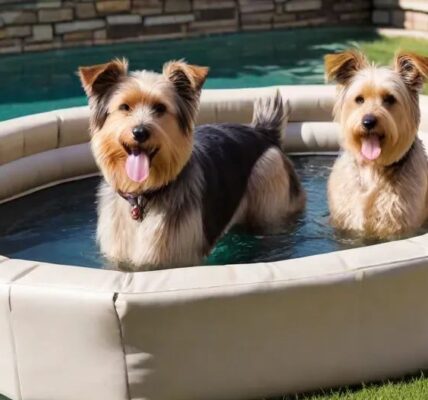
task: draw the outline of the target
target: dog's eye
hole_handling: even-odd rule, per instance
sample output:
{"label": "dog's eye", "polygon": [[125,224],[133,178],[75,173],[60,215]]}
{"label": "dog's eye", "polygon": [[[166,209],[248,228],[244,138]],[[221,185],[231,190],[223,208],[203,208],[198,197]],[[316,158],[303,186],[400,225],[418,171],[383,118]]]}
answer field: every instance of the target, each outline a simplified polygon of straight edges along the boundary
{"label": "dog's eye", "polygon": [[388,95],[383,98],[384,105],[385,104],[387,105],[390,106],[396,103],[396,98],[392,95]]}
{"label": "dog's eye", "polygon": [[119,110],[124,111],[130,111],[130,106],[128,104],[124,103],[125,104],[121,104],[119,107]]}
{"label": "dog's eye", "polygon": [[161,115],[163,115],[166,111],[167,110],[165,104],[161,103],[157,103],[153,105],[153,110],[156,114]]}
{"label": "dog's eye", "polygon": [[355,102],[358,104],[363,104],[364,102],[364,98],[360,95],[361,96],[357,96],[355,99]]}

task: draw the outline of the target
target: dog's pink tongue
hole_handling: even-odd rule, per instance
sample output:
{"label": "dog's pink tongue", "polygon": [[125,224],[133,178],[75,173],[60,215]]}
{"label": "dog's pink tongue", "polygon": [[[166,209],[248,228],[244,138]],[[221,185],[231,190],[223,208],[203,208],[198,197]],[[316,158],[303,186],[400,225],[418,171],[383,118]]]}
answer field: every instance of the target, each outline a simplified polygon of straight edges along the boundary
{"label": "dog's pink tongue", "polygon": [[149,159],[145,153],[142,152],[138,154],[130,154],[127,159],[126,164],[126,170],[128,177],[132,180],[136,182],[142,182],[148,178],[149,172]]}
{"label": "dog's pink tongue", "polygon": [[381,148],[379,139],[377,135],[370,135],[366,137],[365,137],[362,142],[361,152],[363,156],[367,159],[372,161],[373,160],[377,159],[381,153]]}

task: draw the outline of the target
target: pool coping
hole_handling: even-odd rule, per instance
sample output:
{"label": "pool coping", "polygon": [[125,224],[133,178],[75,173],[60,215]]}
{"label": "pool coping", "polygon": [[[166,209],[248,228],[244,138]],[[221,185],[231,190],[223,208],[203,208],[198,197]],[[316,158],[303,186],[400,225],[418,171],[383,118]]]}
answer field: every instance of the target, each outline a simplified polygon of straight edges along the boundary
{"label": "pool coping", "polygon": [[[15,399],[36,397],[49,399],[101,398],[105,400],[185,398],[192,399],[251,398],[310,390],[402,375],[427,366],[428,302],[428,234],[407,239],[360,248],[276,262],[219,266],[199,266],[147,272],[124,272],[65,266],[0,257],[0,325],[7,327],[0,331],[0,371],[0,392]],[[3,200],[44,187],[52,180],[69,180],[97,173],[88,145],[87,108],[76,108],[23,118],[0,124],[0,144],[7,144],[8,151],[0,152],[0,196]],[[328,86],[292,87],[279,88],[291,110],[290,123],[284,133],[285,149],[290,152],[338,150],[338,128],[330,119],[335,90]],[[199,122],[249,122],[254,98],[273,93],[271,88],[240,90],[207,91],[203,95]],[[67,375],[58,370],[59,360]]]}

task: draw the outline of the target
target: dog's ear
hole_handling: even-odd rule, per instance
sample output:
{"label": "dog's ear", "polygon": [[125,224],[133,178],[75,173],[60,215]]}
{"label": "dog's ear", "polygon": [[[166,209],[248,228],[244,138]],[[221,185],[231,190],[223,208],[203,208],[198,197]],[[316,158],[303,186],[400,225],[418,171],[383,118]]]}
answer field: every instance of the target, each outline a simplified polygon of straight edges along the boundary
{"label": "dog's ear", "polygon": [[185,61],[171,61],[164,64],[163,71],[164,76],[173,83],[179,95],[180,94],[189,90],[189,88],[196,92],[200,91],[206,79],[209,69],[208,67],[187,64]]}
{"label": "dog's ear", "polygon": [[199,102],[199,95],[208,73],[208,67],[204,67],[188,64],[183,61],[171,61],[164,64],[163,69],[163,74],[173,85],[180,100],[177,102],[178,120],[181,128],[188,133],[192,130]]}
{"label": "dog's ear", "polygon": [[88,97],[104,93],[119,81],[122,77],[126,76],[128,68],[128,63],[126,59],[119,60],[118,58],[108,63],[85,67],[79,67],[78,73],[83,87]]}
{"label": "dog's ear", "polygon": [[344,52],[333,54],[327,54],[324,58],[326,77],[326,81],[335,81],[341,85],[346,85],[349,80],[356,74],[356,72],[368,66],[367,58],[359,50],[349,50]]}
{"label": "dog's ear", "polygon": [[413,91],[418,92],[422,90],[424,83],[428,77],[428,57],[421,56],[413,53],[406,53],[402,52],[397,54],[395,58],[395,69],[400,75],[403,80],[409,88]]}

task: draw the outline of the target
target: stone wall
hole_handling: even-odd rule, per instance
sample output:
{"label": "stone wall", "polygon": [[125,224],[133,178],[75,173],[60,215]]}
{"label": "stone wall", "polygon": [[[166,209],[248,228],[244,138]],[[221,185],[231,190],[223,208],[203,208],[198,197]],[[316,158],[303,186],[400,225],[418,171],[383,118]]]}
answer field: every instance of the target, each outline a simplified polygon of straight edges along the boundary
{"label": "stone wall", "polygon": [[282,29],[312,26],[346,24],[369,24],[371,19],[372,0],[359,0],[355,1],[343,0],[72,0],[0,0],[0,53],[10,53],[45,50],[57,48],[138,40],[153,40],[165,38],[178,38],[208,34],[255,30]]}
{"label": "stone wall", "polygon": [[397,28],[403,28],[413,30],[428,31],[428,0],[373,0],[373,24],[380,26],[391,26]]}

